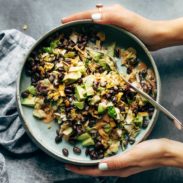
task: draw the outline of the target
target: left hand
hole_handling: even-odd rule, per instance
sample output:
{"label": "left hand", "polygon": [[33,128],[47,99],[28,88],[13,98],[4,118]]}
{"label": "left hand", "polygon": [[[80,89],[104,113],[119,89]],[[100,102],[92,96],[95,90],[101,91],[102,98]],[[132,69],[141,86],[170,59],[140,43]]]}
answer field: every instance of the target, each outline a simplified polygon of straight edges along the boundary
{"label": "left hand", "polygon": [[65,167],[71,171],[72,171],[79,174],[95,176],[114,176],[125,177],[144,171],[164,166],[172,166],[179,167],[183,168],[183,159],[182,155],[183,145],[182,143],[166,139],[157,139],[155,140],[148,140],[136,145],[132,148],[121,155],[119,156],[115,156],[108,158],[105,159],[100,162],[99,167],[81,167],[70,165],[66,165]]}

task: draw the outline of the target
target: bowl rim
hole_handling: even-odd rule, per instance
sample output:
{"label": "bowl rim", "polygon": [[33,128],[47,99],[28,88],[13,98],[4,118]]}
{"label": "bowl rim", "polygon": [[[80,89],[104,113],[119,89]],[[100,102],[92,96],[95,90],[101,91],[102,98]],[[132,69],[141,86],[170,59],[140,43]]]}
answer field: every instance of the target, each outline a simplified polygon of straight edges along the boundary
{"label": "bowl rim", "polygon": [[[16,103],[19,116],[26,131],[26,132],[32,141],[42,150],[52,157],[60,161],[65,163],[69,163],[77,165],[90,166],[98,164],[101,160],[87,160],[83,161],[63,156],[60,156],[57,152],[50,148],[45,147],[43,143],[39,139],[35,137],[33,133],[29,127],[27,122],[24,116],[21,103],[20,100],[20,85],[22,72],[25,64],[28,58],[32,52],[45,38],[54,33],[57,32],[63,28],[76,25],[79,24],[83,24],[88,23],[95,24],[97,23],[94,23],[89,19],[85,20],[82,20],[74,21],[58,26],[51,30],[46,33],[37,40],[33,45],[28,52],[25,57],[21,68],[18,75],[16,83]],[[161,83],[159,73],[157,67],[153,58],[149,51],[142,41],[133,34],[124,29],[118,27],[113,25],[108,25],[104,25],[110,27],[119,31],[121,31],[130,37],[138,43],[139,45],[144,51],[150,61],[152,65],[153,70],[155,74],[156,79],[157,91],[156,101],[160,103],[161,93]],[[157,120],[159,113],[159,112],[156,108],[151,119],[151,121],[147,128],[145,130],[144,135],[135,142],[132,146],[144,140],[148,137],[152,130]],[[117,154],[113,156],[117,156],[120,154]],[[130,149],[131,147],[127,148]],[[107,159],[108,157],[104,158]]]}

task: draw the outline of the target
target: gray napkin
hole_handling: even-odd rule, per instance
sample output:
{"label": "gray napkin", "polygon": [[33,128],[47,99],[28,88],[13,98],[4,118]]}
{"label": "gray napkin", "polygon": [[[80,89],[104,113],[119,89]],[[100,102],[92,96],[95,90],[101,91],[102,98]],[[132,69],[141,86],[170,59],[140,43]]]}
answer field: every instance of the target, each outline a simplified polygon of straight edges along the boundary
{"label": "gray napkin", "polygon": [[[15,96],[16,88],[16,81],[17,75],[22,65],[25,55],[28,51],[35,41],[34,39],[16,30],[12,30],[0,31],[0,146],[12,153],[17,154],[21,154],[23,157],[23,154],[31,153],[37,150],[37,148],[30,140],[27,136],[20,120],[16,107],[16,100]],[[68,182],[76,181],[77,182],[95,182],[100,183],[105,182],[109,182],[111,183],[116,182],[117,178],[110,177],[102,178],[93,178],[86,176],[82,176],[74,174],[70,172],[61,171],[62,175],[62,180],[68,180]],[[1,153],[0,156],[0,183],[8,183],[8,176],[5,163],[5,159]],[[48,171],[50,170],[50,166],[53,166],[48,164],[47,167]],[[35,180],[31,180],[31,182],[37,182],[36,178],[35,176]],[[25,176],[23,179],[26,180]],[[32,166],[32,171],[34,168]],[[63,167],[62,165],[59,167]]]}
{"label": "gray napkin", "polygon": [[[7,150],[13,153],[20,154],[25,153],[29,153],[34,152],[37,148],[28,138],[18,116],[18,113],[16,109],[16,101],[15,97],[16,83],[16,78],[22,64],[23,60],[25,54],[34,42],[34,39],[25,35],[18,31],[14,30],[8,30],[6,31],[1,31],[0,34],[0,145]],[[3,182],[8,182],[8,178],[5,166],[5,160],[1,153],[0,156],[0,182],[5,183]]]}

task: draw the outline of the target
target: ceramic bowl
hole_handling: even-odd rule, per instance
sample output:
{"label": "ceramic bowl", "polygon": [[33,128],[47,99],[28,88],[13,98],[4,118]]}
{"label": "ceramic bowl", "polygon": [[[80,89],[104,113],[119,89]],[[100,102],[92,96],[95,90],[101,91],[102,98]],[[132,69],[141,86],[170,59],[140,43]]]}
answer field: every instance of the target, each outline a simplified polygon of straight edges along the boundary
{"label": "ceramic bowl", "polygon": [[[25,63],[33,50],[42,45],[47,38],[57,33],[66,32],[71,31],[73,28],[77,30],[83,29],[90,30],[87,28],[91,28],[101,31],[105,32],[107,40],[114,42],[120,47],[132,47],[136,49],[139,57],[150,67],[154,70],[155,75],[157,83],[157,94],[156,101],[160,101],[160,93],[161,87],[159,74],[155,62],[152,57],[150,53],[143,43],[136,37],[132,34],[120,28],[114,26],[108,25],[102,25],[96,24],[90,21],[78,21],[62,25],[50,31],[40,38],[33,46],[30,50],[28,54],[26,55],[25,60],[17,80],[17,103],[19,115],[26,130],[29,136],[38,147],[56,159],[66,163],[70,163],[80,165],[93,165],[97,164],[100,160],[91,160],[85,156],[85,152],[83,149],[81,155],[77,155],[73,153],[72,146],[63,140],[60,144],[56,144],[54,140],[56,135],[57,124],[54,122],[46,124],[39,120],[33,117],[32,112],[32,108],[26,107],[21,105],[20,98],[20,93],[26,89],[30,84],[30,77],[25,76]],[[135,144],[147,138],[153,128],[158,116],[158,112],[156,109],[148,126],[145,130],[141,130],[140,134],[137,136]],[[62,151],[63,146],[69,150],[69,156],[67,157],[63,156]],[[121,151],[120,150],[116,156],[124,152]],[[127,148],[131,148],[130,144]],[[48,127],[51,126],[51,129]]]}

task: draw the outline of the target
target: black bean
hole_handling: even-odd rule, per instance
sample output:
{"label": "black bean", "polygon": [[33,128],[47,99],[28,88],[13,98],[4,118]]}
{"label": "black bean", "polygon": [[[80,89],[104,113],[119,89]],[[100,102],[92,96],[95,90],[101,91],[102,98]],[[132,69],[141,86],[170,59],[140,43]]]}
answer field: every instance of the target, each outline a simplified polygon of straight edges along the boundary
{"label": "black bean", "polygon": [[95,145],[96,149],[103,149],[104,146],[103,145],[99,140]]}
{"label": "black bean", "polygon": [[97,131],[95,130],[91,130],[90,133],[93,139],[94,137],[94,140],[97,136]]}
{"label": "black bean", "polygon": [[96,124],[96,120],[92,119],[89,121],[89,127],[91,127]]}
{"label": "black bean", "polygon": [[129,140],[129,142],[131,145],[135,143],[135,139],[132,137],[130,137]]}
{"label": "black bean", "polygon": [[132,66],[136,66],[139,62],[139,59],[135,58],[132,58],[128,60],[128,64]]}
{"label": "black bean", "polygon": [[90,157],[93,161],[94,160],[98,159],[98,155],[94,150],[90,152]]}
{"label": "black bean", "polygon": [[73,151],[74,153],[79,155],[80,153],[81,155],[81,149],[79,147],[75,146],[73,149]]}
{"label": "black bean", "polygon": [[65,58],[65,62],[70,63],[71,63],[71,59],[69,58]]}
{"label": "black bean", "polygon": [[83,83],[82,82],[82,78],[81,78],[76,82],[79,84]]}
{"label": "black bean", "polygon": [[82,35],[79,35],[78,38],[78,42],[81,43],[83,38]]}
{"label": "black bean", "polygon": [[21,94],[22,99],[23,98],[27,98],[29,94],[30,93],[26,90],[27,91],[23,91]]}
{"label": "black bean", "polygon": [[147,70],[146,69],[142,70],[140,73],[139,71],[139,76],[141,80],[145,78],[147,74]]}
{"label": "black bean", "polygon": [[49,78],[48,78],[51,83],[54,81],[55,77],[54,75],[50,75]]}
{"label": "black bean", "polygon": [[144,118],[142,125],[143,130],[144,129],[147,128],[148,124],[149,124],[149,120],[145,119]]}
{"label": "black bean", "polygon": [[104,71],[103,67],[99,67],[98,70],[99,73],[105,72]]}
{"label": "black bean", "polygon": [[132,68],[130,67],[128,67],[127,70],[127,74],[130,74],[132,72]]}
{"label": "black bean", "polygon": [[85,105],[85,110],[88,111],[89,110],[89,106],[87,105]]}
{"label": "black bean", "polygon": [[117,98],[115,97],[113,97],[112,100],[113,103],[116,103],[117,102]]}
{"label": "black bean", "polygon": [[65,87],[65,92],[66,94],[70,94],[74,92],[70,89],[66,88]]}
{"label": "black bean", "polygon": [[43,86],[40,86],[40,84],[37,89],[39,93],[43,95],[47,95],[48,91],[47,87]]}
{"label": "black bean", "polygon": [[108,82],[102,82],[101,81],[100,86],[105,87],[107,83]]}
{"label": "black bean", "polygon": [[118,87],[116,86],[112,87],[114,88],[114,91],[118,91]]}
{"label": "black bean", "polygon": [[37,81],[33,76],[31,79],[31,83],[36,83]]}
{"label": "black bean", "polygon": [[110,89],[109,92],[109,94],[114,94],[114,90],[112,89]]}
{"label": "black bean", "polygon": [[60,143],[62,140],[62,136],[57,135],[55,138],[55,142],[58,143]]}
{"label": "black bean", "polygon": [[35,64],[32,68],[32,71],[35,72],[39,69],[38,68]]}
{"label": "black bean", "polygon": [[68,85],[64,88],[66,89],[73,90],[74,88],[74,86],[72,85]]}
{"label": "black bean", "polygon": [[58,71],[63,72],[65,71],[63,67],[60,67],[59,66]]}
{"label": "black bean", "polygon": [[90,40],[91,42],[95,43],[96,39],[95,37],[91,37]]}
{"label": "black bean", "polygon": [[58,80],[54,80],[53,84],[56,88],[57,86],[58,88],[59,84]]}
{"label": "black bean", "polygon": [[[56,133],[59,137],[60,129],[57,129],[56,132]],[[57,120],[59,119],[55,118],[55,120]],[[56,122],[57,122],[58,121],[56,121]]]}
{"label": "black bean", "polygon": [[110,94],[106,94],[106,98],[109,99],[111,98],[111,95]]}
{"label": "black bean", "polygon": [[59,81],[62,81],[65,75],[64,73],[59,73],[58,77]]}
{"label": "black bean", "polygon": [[98,159],[103,159],[104,158],[104,154],[99,154],[98,157]]}
{"label": "black bean", "polygon": [[125,139],[122,143],[125,148],[127,147],[128,143],[127,139],[126,141]]}
{"label": "black bean", "polygon": [[65,108],[66,112],[67,112],[71,111],[72,107],[67,107]]}
{"label": "black bean", "polygon": [[121,112],[124,111],[125,111],[125,107],[123,106],[119,106],[119,108]]}
{"label": "black bean", "polygon": [[31,76],[32,75],[32,71],[30,69],[26,69],[25,72],[25,73],[27,76]]}
{"label": "black bean", "polygon": [[67,157],[69,154],[69,153],[68,149],[64,148],[62,150],[63,155]]}
{"label": "black bean", "polygon": [[86,156],[90,155],[89,154],[89,148],[86,148],[85,153]]}
{"label": "black bean", "polygon": [[116,57],[120,57],[120,49],[119,48],[115,48],[114,53]]}
{"label": "black bean", "polygon": [[82,37],[82,41],[86,42],[88,38],[86,34],[85,36]]}
{"label": "black bean", "polygon": [[154,112],[154,107],[152,106],[150,106],[148,110],[150,112]]}

